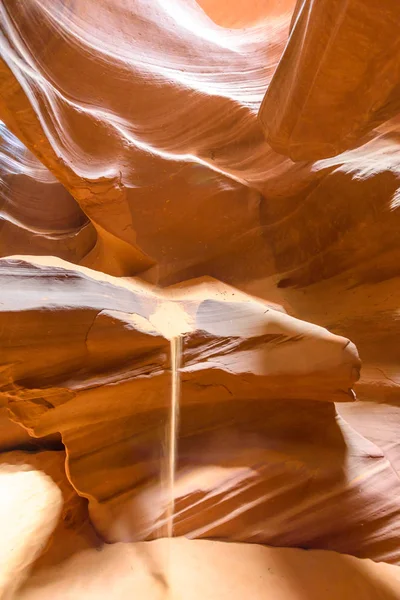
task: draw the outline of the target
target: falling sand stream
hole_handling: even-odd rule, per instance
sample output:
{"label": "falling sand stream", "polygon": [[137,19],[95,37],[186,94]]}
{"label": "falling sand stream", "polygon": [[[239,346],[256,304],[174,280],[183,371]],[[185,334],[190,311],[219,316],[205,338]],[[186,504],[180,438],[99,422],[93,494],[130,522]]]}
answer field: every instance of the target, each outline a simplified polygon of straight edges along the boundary
{"label": "falling sand stream", "polygon": [[182,351],[182,339],[179,335],[170,339],[171,359],[171,397],[170,408],[166,424],[166,450],[164,470],[165,474],[165,485],[167,497],[166,518],[166,534],[168,539],[171,540],[168,545],[168,554],[166,558],[166,573],[169,591],[169,597],[177,598],[172,588],[173,578],[173,555],[172,540],[174,532],[175,492],[175,486],[177,459],[179,428],[180,406],[180,370]]}
{"label": "falling sand stream", "polygon": [[168,504],[166,517],[167,527],[167,537],[172,539],[174,526],[175,494],[175,482],[177,454],[179,427],[180,405],[180,375],[179,371],[181,363],[182,347],[182,340],[181,335],[170,339],[171,355],[171,403],[169,417],[167,424],[167,456],[166,454],[167,466]]}
{"label": "falling sand stream", "polygon": [[[174,533],[174,522],[176,487],[176,476],[178,452],[179,425],[180,415],[180,388],[181,378],[180,371],[182,360],[182,354],[183,336],[194,329],[186,313],[177,303],[170,301],[163,301],[149,319],[153,326],[165,336],[170,341],[171,394],[164,432],[164,449],[161,467],[161,486],[163,490],[162,496],[165,500],[164,505],[164,516],[161,534],[172,540]],[[173,560],[172,543],[168,543],[168,554],[165,558],[165,572],[170,594],[176,599],[176,594],[172,593],[171,584],[173,580],[173,573],[172,564]]]}

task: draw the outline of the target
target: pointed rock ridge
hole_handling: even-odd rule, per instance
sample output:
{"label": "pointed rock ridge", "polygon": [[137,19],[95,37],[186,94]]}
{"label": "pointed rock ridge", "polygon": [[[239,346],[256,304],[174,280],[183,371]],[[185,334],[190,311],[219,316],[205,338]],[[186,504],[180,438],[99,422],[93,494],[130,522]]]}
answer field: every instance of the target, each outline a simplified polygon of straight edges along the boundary
{"label": "pointed rock ridge", "polygon": [[353,147],[377,126],[398,114],[400,110],[400,43],[398,35],[398,5],[396,0],[384,0],[378,3],[373,0],[327,0],[298,0],[294,15],[289,41],[265,96],[259,112],[260,121],[265,130],[267,140],[274,150],[296,161],[312,161],[334,156]]}

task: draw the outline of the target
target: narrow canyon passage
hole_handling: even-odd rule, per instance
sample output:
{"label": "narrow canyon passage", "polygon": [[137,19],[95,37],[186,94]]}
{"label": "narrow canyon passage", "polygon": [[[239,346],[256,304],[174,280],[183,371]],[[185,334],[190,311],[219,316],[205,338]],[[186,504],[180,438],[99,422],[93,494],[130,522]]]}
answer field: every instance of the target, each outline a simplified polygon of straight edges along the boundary
{"label": "narrow canyon passage", "polygon": [[245,598],[283,600],[397,600],[400,596],[400,212],[400,70],[399,8],[395,0],[108,0],[0,0],[0,481],[1,489],[0,600],[131,598]]}

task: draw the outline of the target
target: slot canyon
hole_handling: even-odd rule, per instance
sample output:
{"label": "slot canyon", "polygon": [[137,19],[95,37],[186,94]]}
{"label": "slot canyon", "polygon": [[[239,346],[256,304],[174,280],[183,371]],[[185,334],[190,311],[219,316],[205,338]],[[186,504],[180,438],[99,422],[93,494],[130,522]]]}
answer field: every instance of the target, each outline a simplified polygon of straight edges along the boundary
{"label": "slot canyon", "polygon": [[0,600],[163,600],[400,600],[400,36],[400,6],[396,0],[49,0],[0,0],[0,528]]}

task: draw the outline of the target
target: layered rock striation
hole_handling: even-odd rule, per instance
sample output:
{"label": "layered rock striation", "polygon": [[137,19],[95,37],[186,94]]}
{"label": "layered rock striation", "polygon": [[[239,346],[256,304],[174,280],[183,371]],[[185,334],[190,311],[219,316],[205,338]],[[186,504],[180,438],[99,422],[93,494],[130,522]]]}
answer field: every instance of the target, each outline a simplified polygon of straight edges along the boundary
{"label": "layered rock striation", "polygon": [[[154,567],[165,546],[158,541],[102,549],[102,542],[150,540],[165,535],[169,499],[164,482],[166,434],[171,403],[171,339],[182,337],[180,415],[175,487],[174,535],[314,549],[311,553],[180,539],[169,546],[172,558],[188,567],[171,575],[177,590],[196,580],[194,563],[207,570],[206,557],[214,557],[213,591],[233,587],[288,600],[304,588],[306,597],[354,597],[353,583],[362,598],[397,598],[397,568],[331,554],[328,550],[390,563],[400,562],[399,329],[399,70],[398,9],[396,1],[314,0],[259,2],[192,0],[90,0],[66,3],[59,0],[3,0],[0,6],[0,278],[0,457],[22,491],[29,478],[40,499],[24,517],[27,545],[17,543],[16,564],[3,561],[1,593],[12,595],[27,575],[29,563],[41,553],[35,575],[21,592],[21,598],[79,596],[80,587],[97,599],[106,587],[99,573],[105,573],[118,598],[131,588],[160,598],[168,592],[166,566]],[[254,565],[254,581],[269,571],[260,584],[250,588],[238,565]],[[38,537],[46,505],[49,509],[48,525]],[[46,472],[62,491],[64,510],[56,487],[39,472]],[[40,570],[60,563],[54,578]],[[313,579],[302,580],[302,573],[313,569]],[[8,507],[2,521],[14,523]],[[142,566],[127,577],[132,563]]]}

